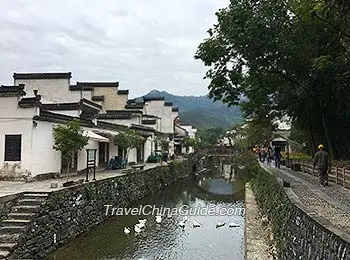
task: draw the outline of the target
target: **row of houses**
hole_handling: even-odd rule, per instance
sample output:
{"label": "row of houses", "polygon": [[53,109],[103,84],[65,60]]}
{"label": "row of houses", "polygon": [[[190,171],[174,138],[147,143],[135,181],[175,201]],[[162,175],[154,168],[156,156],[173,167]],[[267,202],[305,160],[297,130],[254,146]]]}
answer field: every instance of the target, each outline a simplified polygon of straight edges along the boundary
{"label": "row of houses", "polygon": [[166,138],[170,143],[169,151],[170,155],[183,152],[181,139],[187,136],[194,136],[196,129],[190,126],[181,126],[179,122],[178,109],[161,97],[144,97],[141,101],[128,99],[129,90],[120,90],[118,82],[77,82],[72,85],[72,73],[13,73],[13,86],[0,86],[0,179],[30,179],[45,175],[51,175],[59,173],[64,167],[60,152],[53,149],[54,140],[53,135],[53,128],[58,124],[65,123],[74,119],[79,119],[84,132],[89,138],[89,144],[72,159],[71,170],[79,172],[86,168],[87,156],[86,149],[96,149],[96,166],[103,168],[112,156],[121,156],[122,152],[114,142],[115,136],[128,129],[133,129],[144,138],[144,144],[138,148],[131,151],[128,158],[129,162],[146,162],[147,158],[158,149],[156,137]]}

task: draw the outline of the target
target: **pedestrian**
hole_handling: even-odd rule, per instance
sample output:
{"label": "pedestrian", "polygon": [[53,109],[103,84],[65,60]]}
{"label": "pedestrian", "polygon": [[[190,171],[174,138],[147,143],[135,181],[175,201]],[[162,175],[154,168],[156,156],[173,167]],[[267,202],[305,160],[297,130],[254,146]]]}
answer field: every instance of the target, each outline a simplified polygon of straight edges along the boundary
{"label": "pedestrian", "polygon": [[281,153],[281,148],[279,146],[275,146],[274,151],[274,156],[275,168],[279,168],[280,170],[280,161],[282,156]]}
{"label": "pedestrian", "polygon": [[321,187],[328,186],[328,170],[330,166],[330,162],[329,155],[325,150],[324,152],[324,148],[323,144],[321,144],[318,146],[318,150],[315,155],[313,164],[314,168],[318,169],[319,173],[319,179]]}
{"label": "pedestrian", "polygon": [[273,156],[273,150],[271,146],[269,145],[268,144],[267,153],[267,163],[269,166],[271,162],[273,157],[272,154]]}

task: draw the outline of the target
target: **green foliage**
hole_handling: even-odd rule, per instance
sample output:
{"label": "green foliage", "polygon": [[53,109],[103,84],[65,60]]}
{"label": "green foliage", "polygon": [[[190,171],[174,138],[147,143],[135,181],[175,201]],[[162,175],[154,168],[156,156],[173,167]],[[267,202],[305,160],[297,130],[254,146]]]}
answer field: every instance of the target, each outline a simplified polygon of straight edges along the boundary
{"label": "green foliage", "polygon": [[155,142],[156,142],[158,146],[160,146],[162,151],[165,152],[169,150],[169,142],[166,138],[157,136],[155,140]]}
{"label": "green foliage", "polygon": [[195,148],[199,146],[199,140],[195,139],[197,138],[185,137],[182,141],[183,144],[185,148],[193,147]]}
{"label": "green foliage", "polygon": [[218,127],[216,128],[198,129],[197,134],[199,142],[199,146],[203,147],[207,147],[215,145],[217,143],[218,139],[222,138],[225,135],[226,131],[225,129],[221,127]]}
{"label": "green foliage", "polygon": [[[80,120],[73,120],[64,124],[60,124],[56,126],[53,130],[54,144],[53,148],[56,150],[61,152],[62,156],[68,163],[67,167],[69,168],[72,157],[79,151],[85,147],[88,143],[89,137],[85,136],[83,130],[80,126]],[[68,174],[68,169],[67,172]]]}
{"label": "green foliage", "polygon": [[283,189],[278,183],[275,177],[269,174],[260,168],[256,172],[255,176],[251,179],[250,183],[255,194],[258,203],[264,214],[266,214],[271,223],[275,241],[278,249],[283,247],[283,233],[285,225],[291,217],[290,215],[292,207],[291,203]]}
{"label": "green foliage", "polygon": [[[313,151],[316,143],[326,143],[332,157],[350,157],[350,136],[346,134],[350,124],[350,108],[348,82],[350,82],[349,5],[342,1],[317,1],[317,3],[308,0],[294,1],[279,1],[231,0],[229,7],[217,11],[218,23],[208,31],[210,37],[199,45],[195,58],[202,60],[205,65],[209,67],[205,77],[210,80],[210,97],[235,106],[240,103],[246,116],[252,116],[260,120],[264,118],[273,119],[288,115],[308,139],[307,143]],[[243,102],[239,102],[242,94],[248,99]]]}
{"label": "green foliage", "polygon": [[240,123],[243,121],[242,114],[240,108],[236,106],[232,107],[228,107],[220,101],[214,103],[208,96],[179,96],[170,94],[164,91],[158,91],[154,90],[144,96],[149,97],[164,97],[167,102],[172,102],[174,106],[179,108],[179,116],[182,124],[184,125],[189,124],[197,128],[209,128],[222,127],[227,128],[231,127],[235,123]]}
{"label": "green foliage", "polygon": [[138,148],[143,144],[144,140],[144,138],[138,134],[135,130],[132,130],[128,129],[127,131],[119,133],[120,134],[116,135],[114,141],[116,145],[120,148],[124,150],[126,150],[126,154],[124,155],[124,159],[128,160],[128,156],[131,149]]}

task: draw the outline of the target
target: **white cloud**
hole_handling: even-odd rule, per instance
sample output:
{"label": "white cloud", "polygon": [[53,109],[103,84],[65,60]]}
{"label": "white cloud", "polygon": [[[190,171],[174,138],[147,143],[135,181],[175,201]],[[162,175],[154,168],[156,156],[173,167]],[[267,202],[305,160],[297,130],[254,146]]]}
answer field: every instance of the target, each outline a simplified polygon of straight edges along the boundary
{"label": "white cloud", "polygon": [[228,0],[180,0],[176,1],[160,0],[134,0],[130,1],[122,0],[60,0],[13,0],[0,2],[0,7],[3,11],[0,17],[0,48],[1,52],[0,67],[0,84],[11,84],[13,72],[73,71],[73,81],[119,81],[122,89],[129,89],[131,96],[141,95],[153,89],[164,90],[175,94],[188,95],[202,95],[207,93],[207,83],[202,79],[206,70],[203,64],[193,59],[198,44],[207,36],[206,32],[216,21],[215,13],[218,9],[228,5]]}

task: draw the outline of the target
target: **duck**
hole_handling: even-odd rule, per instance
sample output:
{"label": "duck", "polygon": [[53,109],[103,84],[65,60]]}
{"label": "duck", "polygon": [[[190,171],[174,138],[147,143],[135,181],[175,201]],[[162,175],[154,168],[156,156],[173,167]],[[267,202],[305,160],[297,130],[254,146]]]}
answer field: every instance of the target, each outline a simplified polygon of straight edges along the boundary
{"label": "duck", "polygon": [[141,232],[141,228],[137,225],[134,226],[134,230],[136,233],[140,233]]}
{"label": "duck", "polygon": [[179,225],[180,227],[184,228],[185,226],[185,222],[181,221],[180,220]]}
{"label": "duck", "polygon": [[141,223],[136,224],[136,227],[137,225],[140,229],[145,227],[145,223],[143,222]]}
{"label": "duck", "polygon": [[229,227],[239,227],[240,225],[236,223],[229,223]]}
{"label": "duck", "polygon": [[201,226],[200,223],[194,220],[193,221],[193,227],[195,228],[196,227],[200,227]]}
{"label": "duck", "polygon": [[148,219],[140,219],[139,222],[140,223],[146,224],[147,220]]}
{"label": "duck", "polygon": [[163,217],[159,216],[154,217],[157,219],[155,219],[156,223],[161,223],[162,219],[162,218]]}
{"label": "duck", "polygon": [[126,227],[124,227],[124,232],[125,234],[129,234],[130,233],[130,229]]}
{"label": "duck", "polygon": [[216,224],[216,228],[220,227],[225,226],[225,222],[217,222]]}

